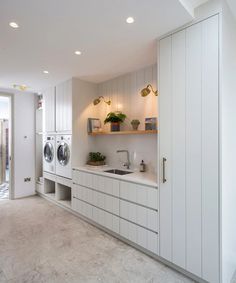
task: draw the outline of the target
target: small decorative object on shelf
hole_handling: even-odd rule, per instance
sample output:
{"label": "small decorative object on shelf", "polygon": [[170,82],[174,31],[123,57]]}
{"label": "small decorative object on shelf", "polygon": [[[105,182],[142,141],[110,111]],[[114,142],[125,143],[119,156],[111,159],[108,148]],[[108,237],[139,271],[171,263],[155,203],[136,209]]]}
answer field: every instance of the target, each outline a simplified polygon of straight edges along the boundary
{"label": "small decorative object on shelf", "polygon": [[105,165],[105,161],[106,157],[99,152],[90,152],[89,155],[89,160],[87,162],[88,165],[99,166]]}
{"label": "small decorative object on shelf", "polygon": [[157,130],[157,119],[156,117],[153,117],[149,118],[145,118],[145,130]]}
{"label": "small decorative object on shelf", "polygon": [[101,123],[100,119],[96,118],[88,118],[88,120],[87,129],[88,133],[98,132],[101,131]]}
{"label": "small decorative object on shelf", "polygon": [[146,165],[143,160],[142,160],[140,164],[140,172],[145,172],[146,170]]}
{"label": "small decorative object on shelf", "polygon": [[109,123],[110,121],[111,125],[111,129],[112,133],[114,131],[120,131],[120,124],[123,123],[126,118],[126,115],[123,113],[119,111],[115,111],[117,112],[112,112],[108,113],[106,119],[104,120],[104,124]]}
{"label": "small decorative object on shelf", "polygon": [[140,121],[137,119],[133,119],[131,122],[131,123],[133,130],[138,130],[139,124],[140,126]]}

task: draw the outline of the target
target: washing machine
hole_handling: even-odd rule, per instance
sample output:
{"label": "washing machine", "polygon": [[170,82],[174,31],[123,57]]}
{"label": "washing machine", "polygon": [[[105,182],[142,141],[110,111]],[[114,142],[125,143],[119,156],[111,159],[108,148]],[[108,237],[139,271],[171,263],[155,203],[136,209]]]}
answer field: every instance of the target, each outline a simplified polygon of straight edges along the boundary
{"label": "washing machine", "polygon": [[71,157],[71,148],[72,142],[71,144],[72,136],[70,135],[57,135],[56,140],[56,175],[71,179],[72,177]]}
{"label": "washing machine", "polygon": [[47,135],[43,137],[43,171],[54,174],[56,173],[56,157],[55,159],[56,151],[56,143],[55,136],[51,135]]}

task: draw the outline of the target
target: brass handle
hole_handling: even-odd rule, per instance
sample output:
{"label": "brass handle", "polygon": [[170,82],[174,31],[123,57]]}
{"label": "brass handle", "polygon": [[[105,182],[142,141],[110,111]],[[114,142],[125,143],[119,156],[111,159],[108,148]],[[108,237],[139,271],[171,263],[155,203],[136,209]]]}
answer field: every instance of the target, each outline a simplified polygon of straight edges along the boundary
{"label": "brass handle", "polygon": [[165,166],[167,159],[165,158],[163,158],[163,182],[164,184],[167,180],[166,179],[165,173],[167,172],[165,172],[166,170]]}

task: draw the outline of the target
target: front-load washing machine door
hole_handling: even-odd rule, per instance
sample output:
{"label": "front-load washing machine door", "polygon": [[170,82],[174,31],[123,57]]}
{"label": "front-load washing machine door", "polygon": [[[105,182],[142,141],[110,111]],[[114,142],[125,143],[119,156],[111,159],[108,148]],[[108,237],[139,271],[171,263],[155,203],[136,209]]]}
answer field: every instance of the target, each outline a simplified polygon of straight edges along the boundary
{"label": "front-load washing machine door", "polygon": [[58,161],[62,166],[66,166],[68,164],[70,157],[70,150],[68,144],[64,142],[61,142],[59,146],[58,145],[57,153],[57,157]]}
{"label": "front-load washing machine door", "polygon": [[54,155],[54,151],[53,146],[50,142],[46,142],[46,143],[44,147],[44,158],[46,162],[51,163],[53,161]]}

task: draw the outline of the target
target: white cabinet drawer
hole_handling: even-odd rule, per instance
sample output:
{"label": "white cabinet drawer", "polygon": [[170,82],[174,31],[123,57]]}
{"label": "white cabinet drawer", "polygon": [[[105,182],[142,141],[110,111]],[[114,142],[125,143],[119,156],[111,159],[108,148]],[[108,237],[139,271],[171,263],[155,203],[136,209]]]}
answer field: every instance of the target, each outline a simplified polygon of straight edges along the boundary
{"label": "white cabinet drawer", "polygon": [[158,205],[159,201],[158,196],[158,191],[156,188],[143,185],[137,184],[121,181],[120,184],[120,197],[123,199],[127,200],[146,206],[154,209],[158,209]]}
{"label": "white cabinet drawer", "polygon": [[93,182],[94,174],[92,174],[76,170],[73,170],[73,174],[72,179],[73,179],[73,183],[87,187],[92,188],[94,187]]}
{"label": "white cabinet drawer", "polygon": [[120,217],[121,217],[128,220],[138,224],[151,230],[158,232],[159,228],[158,217],[158,212],[156,211],[142,206],[127,202],[127,201],[120,200]]}
{"label": "white cabinet drawer", "polygon": [[119,225],[120,225],[119,221],[119,217],[118,217],[107,212],[98,208],[94,207],[93,208],[93,221],[94,221],[112,231],[116,233],[119,233]]}
{"label": "white cabinet drawer", "polygon": [[93,175],[93,188],[99,191],[103,192],[107,194],[113,195],[119,197],[119,180],[114,179],[107,177],[97,175]]}
{"label": "white cabinet drawer", "polygon": [[82,200],[91,204],[93,204],[93,192],[92,190],[82,186],[78,185],[75,185],[74,183],[73,188],[73,196],[81,200]]}
{"label": "white cabinet drawer", "polygon": [[119,216],[119,199],[102,193],[95,191],[93,191],[93,205],[94,205],[107,211],[111,213],[115,214]]}
{"label": "white cabinet drawer", "polygon": [[158,236],[157,234],[139,226],[129,222],[123,219],[120,219],[120,235],[129,240],[146,249],[156,254],[158,254]]}
{"label": "white cabinet drawer", "polygon": [[72,198],[72,209],[84,216],[91,219],[93,218],[92,215],[93,210],[92,212],[93,207],[90,205],[86,203],[75,198]]}
{"label": "white cabinet drawer", "polygon": [[76,170],[73,170],[73,183],[90,188],[94,189],[101,192],[119,197],[119,180],[117,180],[110,178],[90,173],[80,171]]}
{"label": "white cabinet drawer", "polygon": [[119,216],[119,199],[93,190],[94,189],[89,189],[89,188],[74,184],[73,187],[73,195],[77,198],[102,209]]}

